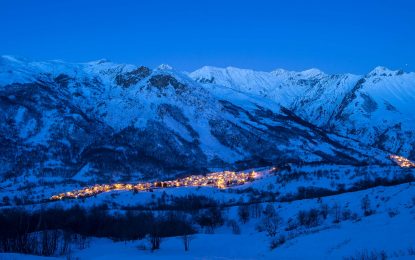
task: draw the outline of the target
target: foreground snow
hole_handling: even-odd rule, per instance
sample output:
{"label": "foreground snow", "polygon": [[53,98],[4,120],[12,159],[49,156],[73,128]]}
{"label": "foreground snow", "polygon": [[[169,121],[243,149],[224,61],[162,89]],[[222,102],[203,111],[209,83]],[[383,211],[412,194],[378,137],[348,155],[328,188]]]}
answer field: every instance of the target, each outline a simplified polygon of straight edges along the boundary
{"label": "foreground snow", "polygon": [[[241,234],[233,234],[230,228],[225,225],[216,230],[214,234],[195,234],[190,244],[190,251],[185,252],[180,237],[166,238],[162,240],[161,249],[154,252],[150,251],[146,240],[126,242],[114,242],[108,239],[100,238],[91,238],[89,247],[83,250],[73,247],[70,257],[84,259],[129,259],[133,258],[148,259],[341,259],[348,256],[352,256],[359,252],[377,250],[384,250],[387,255],[392,258],[404,258],[415,257],[408,251],[415,248],[415,185],[406,184],[396,186],[376,188],[317,199],[301,200],[288,203],[273,203],[285,224],[290,217],[295,218],[298,211],[318,207],[323,204],[331,206],[336,203],[345,209],[357,214],[357,218],[342,221],[338,224],[333,223],[332,213],[318,226],[310,228],[301,228],[291,231],[285,231],[286,224],[281,225],[279,233],[286,235],[287,241],[282,245],[274,249],[270,248],[270,238],[263,232],[258,232],[255,228],[260,219],[252,219],[246,224],[241,224]],[[370,198],[372,210],[376,213],[366,217],[362,215],[360,200],[366,195]],[[0,259],[43,259],[34,256],[11,254],[1,254]],[[225,210],[229,219],[237,219],[237,208],[232,206],[229,210]]]}
{"label": "foreground snow", "polygon": [[[194,236],[190,251],[184,252],[181,238],[168,238],[163,240],[161,249],[155,252],[145,251],[138,248],[146,241],[120,242],[113,242],[108,239],[92,239],[89,249],[73,251],[73,256],[82,259],[129,259],[138,257],[142,259],[307,259],[341,259],[346,256],[353,255],[357,252],[368,249],[384,250],[390,254],[406,256],[406,251],[415,245],[415,239],[413,235],[415,231],[414,216],[405,215],[390,219],[386,216],[376,216],[358,223],[347,223],[309,235],[305,235],[288,242],[282,247],[272,250],[268,247],[268,238],[259,233],[251,233],[238,235],[228,234],[199,234]],[[2,254],[0,259],[53,259],[49,258],[15,254]]]}

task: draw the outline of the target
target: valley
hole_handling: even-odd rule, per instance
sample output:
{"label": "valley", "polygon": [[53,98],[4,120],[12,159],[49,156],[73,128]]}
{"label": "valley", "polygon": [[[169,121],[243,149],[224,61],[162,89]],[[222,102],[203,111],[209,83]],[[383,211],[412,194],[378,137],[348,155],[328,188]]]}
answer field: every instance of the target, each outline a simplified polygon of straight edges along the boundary
{"label": "valley", "polygon": [[[315,69],[298,72],[279,70],[264,72],[234,68],[205,67],[190,73],[177,71],[166,65],[155,68],[99,61],[84,63],[69,63],[61,61],[32,61],[3,55],[0,60],[0,201],[0,224],[6,235],[0,237],[0,250],[19,253],[1,253],[6,257],[28,258],[20,252],[59,258],[112,258],[115,251],[127,258],[136,255],[148,258],[183,257],[182,245],[187,245],[185,258],[212,258],[261,259],[290,258],[347,259],[362,254],[392,257],[413,257],[414,240],[408,235],[414,223],[415,141],[414,118],[410,112],[414,74],[377,67],[366,75],[329,75]],[[212,251],[201,250],[206,243],[212,245]],[[54,247],[43,248],[46,243]],[[402,238],[406,243],[396,243]]]}
{"label": "valley", "polygon": [[229,0],[189,1],[106,1],[98,0],[44,1],[0,0],[0,260],[122,260],[126,259],[179,260],[415,260],[415,0],[334,1],[330,0],[260,1]]}

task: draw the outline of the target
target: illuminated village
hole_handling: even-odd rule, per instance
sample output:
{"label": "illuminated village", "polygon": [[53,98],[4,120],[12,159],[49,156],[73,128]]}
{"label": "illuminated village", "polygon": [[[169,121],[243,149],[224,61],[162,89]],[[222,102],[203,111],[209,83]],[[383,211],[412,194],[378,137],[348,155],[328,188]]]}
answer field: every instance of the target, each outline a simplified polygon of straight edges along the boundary
{"label": "illuminated village", "polygon": [[401,167],[404,168],[410,168],[415,167],[415,163],[408,159],[404,157],[396,155],[390,155],[390,158]]}
{"label": "illuminated village", "polygon": [[[146,191],[157,188],[182,187],[202,187],[206,186],[211,187],[215,187],[221,189],[241,185],[259,178],[264,172],[261,173],[254,171],[248,173],[242,172],[224,171],[222,172],[216,172],[205,175],[195,175],[168,181],[160,181],[143,183],[133,184],[124,184],[120,183],[112,184],[99,184],[89,187],[52,196],[50,200],[60,200],[66,198],[77,198],[88,197],[106,192],[115,191],[133,191],[137,192],[142,191]],[[271,168],[268,172],[275,170],[275,168]]]}
{"label": "illuminated village", "polygon": [[[245,183],[254,181],[267,172],[269,173],[276,170],[273,166],[270,170],[261,172],[252,171],[248,173],[242,172],[227,171],[210,173],[205,175],[193,175],[186,177],[173,180],[149,182],[144,183],[130,184],[117,183],[113,184],[99,184],[81,189],[58,194],[50,197],[51,200],[59,200],[67,198],[80,198],[93,196],[101,193],[113,191],[132,191],[137,192],[160,188],[183,187],[213,187],[221,189],[245,184]],[[415,163],[404,157],[396,155],[390,155],[389,158],[402,168],[410,168],[415,167]]]}

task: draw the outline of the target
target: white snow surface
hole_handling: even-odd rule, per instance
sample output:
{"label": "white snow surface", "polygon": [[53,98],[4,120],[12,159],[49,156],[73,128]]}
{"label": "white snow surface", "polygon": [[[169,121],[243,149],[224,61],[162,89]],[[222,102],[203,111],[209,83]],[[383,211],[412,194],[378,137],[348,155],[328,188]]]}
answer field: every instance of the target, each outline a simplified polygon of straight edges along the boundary
{"label": "white snow surface", "polygon": [[[291,202],[273,203],[283,220],[279,233],[286,235],[286,243],[274,249],[269,248],[271,238],[264,233],[256,230],[259,219],[252,218],[245,224],[239,223],[241,228],[241,234],[233,234],[230,228],[226,226],[216,229],[214,234],[208,234],[200,233],[193,235],[188,253],[184,251],[182,241],[180,237],[163,238],[161,245],[161,249],[154,252],[144,248],[148,248],[147,240],[124,242],[117,242],[104,238],[91,238],[89,247],[85,249],[72,248],[71,257],[82,259],[130,259],[134,258],[147,259],[342,259],[348,256],[355,256],[358,252],[384,251],[391,259],[412,259],[409,250],[415,246],[415,202],[410,199],[415,197],[415,186],[410,184],[403,184],[391,187],[379,187],[361,191],[326,197],[320,201],[316,199],[303,200]],[[331,207],[336,203],[344,210],[349,210],[358,215],[356,220],[342,220],[339,224],[334,223],[330,211],[328,218],[316,227],[291,231],[284,231],[286,221],[290,218],[296,218],[297,211],[318,208],[324,203]],[[360,199],[367,195],[375,212],[369,216],[363,216],[360,206]],[[6,253],[0,255],[1,259],[45,259],[28,255]],[[231,207],[228,212],[228,219],[237,219],[237,207]],[[395,216],[389,213],[396,212]],[[56,259],[65,259],[64,256]]]}

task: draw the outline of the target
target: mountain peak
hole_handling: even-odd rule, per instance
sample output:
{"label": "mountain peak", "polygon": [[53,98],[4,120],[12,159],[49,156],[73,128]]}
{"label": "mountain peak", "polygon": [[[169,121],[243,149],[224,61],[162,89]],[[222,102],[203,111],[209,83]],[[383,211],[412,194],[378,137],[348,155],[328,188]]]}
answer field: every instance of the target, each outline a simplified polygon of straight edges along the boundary
{"label": "mountain peak", "polygon": [[94,60],[96,61],[87,62],[90,64],[99,64],[110,63],[111,61],[107,59],[103,58],[104,59]]}
{"label": "mountain peak", "polygon": [[162,64],[158,66],[157,69],[162,70],[173,70],[173,67],[167,64]]}
{"label": "mountain peak", "polygon": [[270,72],[275,75],[279,75],[284,74],[292,72],[281,68],[277,68],[279,69],[276,69]]}
{"label": "mountain peak", "polygon": [[379,66],[375,67],[372,71],[367,74],[370,76],[384,76],[394,73],[394,71],[387,68],[383,66]]}
{"label": "mountain peak", "polygon": [[325,75],[325,73],[320,70],[316,68],[310,68],[312,69],[305,70],[299,73],[301,74],[301,75],[309,77],[314,77],[320,75]]}
{"label": "mountain peak", "polygon": [[6,62],[15,63],[21,63],[28,60],[14,56],[10,55],[2,55],[1,54],[0,59]]}

